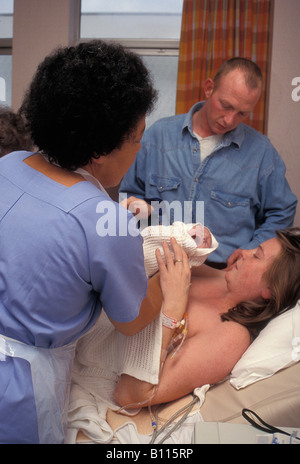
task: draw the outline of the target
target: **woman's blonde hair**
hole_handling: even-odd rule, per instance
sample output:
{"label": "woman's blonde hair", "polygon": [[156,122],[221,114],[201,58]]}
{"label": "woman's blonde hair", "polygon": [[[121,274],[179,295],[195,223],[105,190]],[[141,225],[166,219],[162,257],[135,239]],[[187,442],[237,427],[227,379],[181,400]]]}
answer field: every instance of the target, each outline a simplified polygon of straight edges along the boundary
{"label": "woman's blonde hair", "polygon": [[247,327],[253,339],[254,339],[267,324],[269,320],[293,307],[300,298],[300,228],[290,228],[275,232],[282,246],[282,250],[265,273],[263,277],[267,283],[272,296],[269,300],[257,301],[248,301],[240,303],[221,316],[223,321],[235,321]]}

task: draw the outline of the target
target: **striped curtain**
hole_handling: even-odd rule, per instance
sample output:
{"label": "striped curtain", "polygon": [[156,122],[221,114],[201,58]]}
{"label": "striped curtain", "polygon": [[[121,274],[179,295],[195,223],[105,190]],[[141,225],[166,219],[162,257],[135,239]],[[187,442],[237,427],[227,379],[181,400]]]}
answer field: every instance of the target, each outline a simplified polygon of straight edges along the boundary
{"label": "striped curtain", "polygon": [[213,78],[224,61],[235,56],[241,56],[255,61],[261,69],[264,77],[264,86],[262,96],[246,123],[264,133],[265,87],[267,76],[269,28],[271,0],[184,0],[183,9],[178,73],[176,110],[177,114],[187,112],[193,104],[204,99],[203,86],[204,81],[209,77]]}

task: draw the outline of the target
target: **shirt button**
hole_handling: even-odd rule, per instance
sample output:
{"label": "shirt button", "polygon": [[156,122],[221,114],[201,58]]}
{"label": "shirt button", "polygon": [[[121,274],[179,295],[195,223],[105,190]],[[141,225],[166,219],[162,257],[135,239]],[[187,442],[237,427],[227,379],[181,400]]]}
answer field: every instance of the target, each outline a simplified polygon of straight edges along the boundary
{"label": "shirt button", "polygon": [[229,202],[227,203],[228,207],[231,207],[231,202]]}

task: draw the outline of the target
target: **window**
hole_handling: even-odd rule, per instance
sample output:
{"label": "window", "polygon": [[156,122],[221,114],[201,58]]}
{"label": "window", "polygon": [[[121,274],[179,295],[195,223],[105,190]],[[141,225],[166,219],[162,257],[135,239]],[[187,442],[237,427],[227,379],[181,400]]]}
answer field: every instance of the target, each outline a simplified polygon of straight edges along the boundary
{"label": "window", "polygon": [[131,49],[142,56],[146,65],[151,72],[154,80],[154,84],[159,93],[159,98],[155,110],[147,119],[147,126],[162,117],[171,115],[175,113],[178,59],[183,0],[154,0],[150,2],[142,0],[87,0],[81,0],[81,40],[89,40],[95,38],[119,41],[126,47]]}
{"label": "window", "polygon": [[0,0],[0,105],[4,105],[11,106],[12,96],[11,98],[12,88],[12,54],[13,21],[14,1],[12,0]]}

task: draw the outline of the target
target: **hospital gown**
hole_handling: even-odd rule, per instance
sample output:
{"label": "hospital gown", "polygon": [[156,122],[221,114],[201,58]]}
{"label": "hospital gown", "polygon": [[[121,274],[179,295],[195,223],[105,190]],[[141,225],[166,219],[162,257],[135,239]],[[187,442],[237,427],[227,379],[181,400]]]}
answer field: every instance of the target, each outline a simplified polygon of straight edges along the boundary
{"label": "hospital gown", "polygon": [[[85,181],[66,187],[41,174],[22,162],[31,152],[13,152],[0,160],[0,378],[0,443],[41,443],[37,402],[34,393],[34,377],[29,362],[21,358],[11,349],[11,356],[7,356],[3,350],[3,343],[9,347],[9,338],[24,343],[24,348],[34,346],[42,349],[42,356],[61,347],[70,346],[94,324],[103,308],[110,318],[118,322],[128,322],[136,318],[142,301],[146,294],[147,282],[143,263],[142,240],[137,230],[134,218],[122,207],[115,203],[90,183]],[[49,402],[48,394],[39,387],[39,395],[44,394],[43,402]],[[56,436],[51,437],[51,429],[46,442],[56,442]]]}

